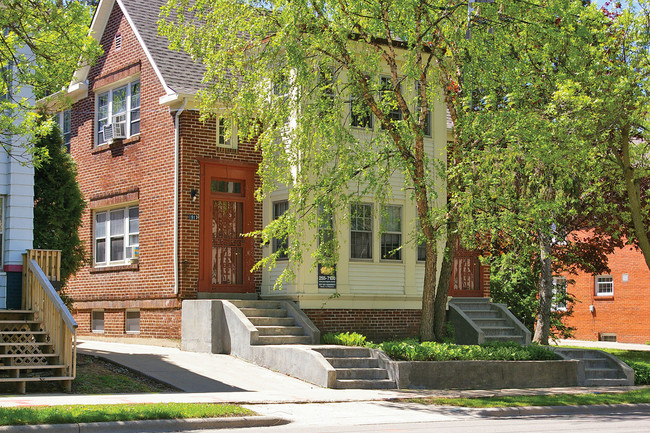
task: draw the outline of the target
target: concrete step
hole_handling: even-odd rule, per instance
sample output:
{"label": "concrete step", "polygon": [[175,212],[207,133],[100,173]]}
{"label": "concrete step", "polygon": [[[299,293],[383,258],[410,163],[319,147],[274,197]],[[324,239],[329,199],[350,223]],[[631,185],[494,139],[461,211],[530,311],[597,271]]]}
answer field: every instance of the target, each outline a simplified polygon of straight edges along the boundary
{"label": "concrete step", "polygon": [[325,358],[335,369],[344,368],[377,368],[379,365],[377,358],[361,357],[348,357],[344,358]]}
{"label": "concrete step", "polygon": [[473,301],[471,302],[455,302],[454,304],[462,310],[464,311],[469,310],[492,310],[492,305],[488,302]]}
{"label": "concrete step", "polygon": [[370,350],[366,348],[358,347],[347,347],[343,346],[339,347],[336,347],[321,347],[312,349],[321,353],[324,357],[329,358],[359,358],[370,357]]}
{"label": "concrete step", "polygon": [[257,300],[229,300],[232,304],[239,308],[260,308],[264,309],[271,308],[281,308],[281,302],[277,301]]}
{"label": "concrete step", "polygon": [[594,359],[584,359],[585,364],[585,368],[592,369],[604,368],[608,368],[612,366],[612,364],[610,360],[605,358],[596,358]]}
{"label": "concrete step", "polygon": [[380,380],[349,379],[337,379],[336,384],[336,388],[341,389],[395,389],[396,385],[394,381],[388,379]]}
{"label": "concrete step", "polygon": [[494,337],[509,336],[516,335],[516,329],[512,326],[480,326],[480,328],[484,333],[486,337],[491,336],[489,337]]}
{"label": "concrete step", "polygon": [[521,344],[525,343],[524,342],[524,337],[520,335],[506,335],[490,336],[486,335],[485,337],[486,341],[498,341],[502,342],[511,341]]}
{"label": "concrete step", "polygon": [[260,335],[258,338],[258,344],[271,345],[294,344],[311,344],[312,341],[310,336],[283,335],[268,335],[264,336]]}
{"label": "concrete step", "polygon": [[376,380],[381,380],[389,378],[388,373],[385,369],[381,368],[336,368],[337,380],[348,379],[353,379]]}
{"label": "concrete step", "polygon": [[501,319],[502,317],[500,312],[495,310],[463,310],[464,313],[473,320],[478,319]]}
{"label": "concrete step", "polygon": [[473,318],[473,320],[478,326],[482,328],[485,327],[503,326],[507,326],[508,321],[504,318],[490,318],[480,317],[478,318]]}
{"label": "concrete step", "polygon": [[248,317],[249,321],[256,327],[261,326],[291,326],[295,325],[295,319],[292,317]]}
{"label": "concrete step", "polygon": [[585,368],[585,374],[588,379],[619,379],[619,373],[618,369],[610,368]]}
{"label": "concrete step", "polygon": [[292,335],[299,336],[304,335],[303,327],[297,326],[256,326],[258,331],[258,335],[262,336],[275,335]]}
{"label": "concrete step", "polygon": [[573,359],[586,360],[597,360],[608,359],[603,357],[600,353],[591,350],[571,349],[566,350],[562,348],[561,353],[568,357]]}
{"label": "concrete step", "polygon": [[286,310],[279,308],[251,308],[245,307],[239,309],[248,317],[286,317],[287,315]]}
{"label": "concrete step", "polygon": [[585,385],[589,387],[592,386],[628,386],[627,380],[625,379],[598,378],[589,378],[585,380]]}

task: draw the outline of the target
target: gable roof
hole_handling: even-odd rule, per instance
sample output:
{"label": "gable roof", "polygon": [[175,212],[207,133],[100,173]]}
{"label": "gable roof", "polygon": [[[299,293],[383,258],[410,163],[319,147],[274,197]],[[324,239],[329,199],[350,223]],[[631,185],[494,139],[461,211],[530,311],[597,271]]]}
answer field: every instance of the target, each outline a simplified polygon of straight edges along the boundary
{"label": "gable roof", "polygon": [[[169,40],[157,33],[160,10],[167,0],[101,0],[94,15],[90,29],[90,33],[96,41],[100,41],[106,28],[108,20],[115,3],[118,4],[142,47],[157,76],[165,90],[167,98],[179,95],[192,96],[203,87],[201,82],[206,68],[200,63],[193,61],[186,52],[169,49]],[[75,73],[69,92],[87,80],[90,67],[86,66]]]}

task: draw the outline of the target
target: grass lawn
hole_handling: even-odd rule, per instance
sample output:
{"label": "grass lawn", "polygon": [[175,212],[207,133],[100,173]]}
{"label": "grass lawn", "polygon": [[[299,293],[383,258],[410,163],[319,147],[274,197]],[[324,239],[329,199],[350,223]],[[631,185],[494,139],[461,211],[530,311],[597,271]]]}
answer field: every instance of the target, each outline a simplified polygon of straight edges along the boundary
{"label": "grass lawn", "polygon": [[55,424],[143,420],[162,419],[202,418],[242,416],[256,415],[253,411],[234,405],[208,404],[191,404],[169,403],[167,404],[131,404],[109,405],[74,405],[0,408],[0,425],[20,425]]}
{"label": "grass lawn", "polygon": [[650,403],[650,388],[643,388],[627,392],[606,394],[602,393],[576,394],[542,395],[528,396],[506,396],[479,398],[438,398],[412,399],[408,401],[429,405],[458,406],[476,408],[501,407],[540,406],[561,406],[584,405],[607,404],[619,404]]}

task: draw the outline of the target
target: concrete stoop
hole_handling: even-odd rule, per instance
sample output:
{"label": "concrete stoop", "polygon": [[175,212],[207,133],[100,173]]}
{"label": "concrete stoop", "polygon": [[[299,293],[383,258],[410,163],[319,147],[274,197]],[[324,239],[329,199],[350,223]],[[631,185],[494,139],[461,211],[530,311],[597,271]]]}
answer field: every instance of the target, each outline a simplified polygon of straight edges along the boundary
{"label": "concrete stoop", "polygon": [[314,347],[313,350],[321,354],[325,359],[336,371],[336,377],[335,388],[344,389],[395,389],[396,385],[395,381],[389,377],[389,371],[380,365],[380,360],[371,349],[356,347],[325,346],[321,347]]}
{"label": "concrete stoop", "polygon": [[294,317],[289,316],[285,305],[279,301],[251,300],[233,300],[229,301],[240,310],[248,319],[258,332],[258,336],[256,344],[260,345],[267,344],[309,344],[314,343],[312,336],[306,335],[304,327],[297,325]]}
{"label": "concrete stoop", "polygon": [[578,372],[578,386],[630,386],[634,385],[634,371],[626,364],[611,354],[597,350],[565,348],[554,348],[554,351],[563,359],[579,361]]}
{"label": "concrete stoop", "polygon": [[519,320],[509,311],[505,305],[490,302],[489,298],[462,298],[456,297],[449,301],[449,321],[454,326],[455,342],[459,344],[480,344],[491,341],[512,341],[524,345],[531,344],[531,334]]}

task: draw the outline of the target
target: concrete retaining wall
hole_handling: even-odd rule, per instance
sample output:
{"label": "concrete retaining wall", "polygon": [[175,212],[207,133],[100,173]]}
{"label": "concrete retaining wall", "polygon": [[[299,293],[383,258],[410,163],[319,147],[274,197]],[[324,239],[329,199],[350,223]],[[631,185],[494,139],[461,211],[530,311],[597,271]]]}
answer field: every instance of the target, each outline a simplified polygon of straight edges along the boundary
{"label": "concrete retaining wall", "polygon": [[417,389],[492,389],[515,388],[552,387],[569,387],[578,385],[578,361],[564,361],[439,361],[431,362],[421,361],[417,362],[397,361],[390,367],[400,389],[408,388]]}

